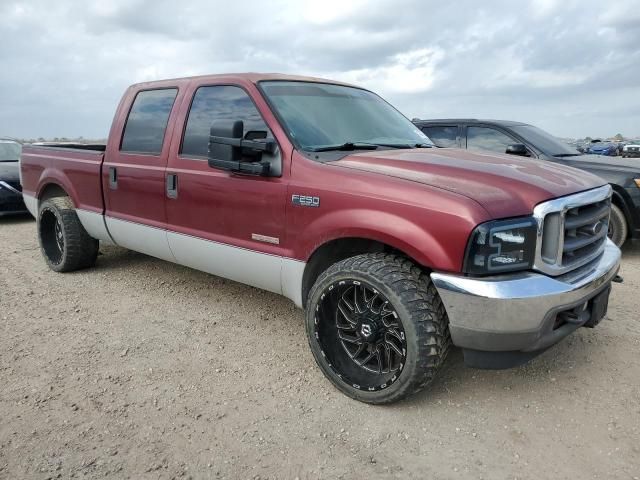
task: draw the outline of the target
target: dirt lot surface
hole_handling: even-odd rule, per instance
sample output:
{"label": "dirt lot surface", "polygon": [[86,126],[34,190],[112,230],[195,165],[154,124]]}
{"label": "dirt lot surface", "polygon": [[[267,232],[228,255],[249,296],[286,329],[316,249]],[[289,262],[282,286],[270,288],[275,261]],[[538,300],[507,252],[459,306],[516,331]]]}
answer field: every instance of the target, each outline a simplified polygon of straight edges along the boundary
{"label": "dirt lot surface", "polygon": [[118,248],[104,247],[96,268],[71,274],[57,274],[46,269],[38,248],[32,219],[0,219],[0,478],[176,478],[281,479],[334,478],[635,479],[640,475],[640,246],[625,248],[622,271],[626,283],[614,286],[608,320],[592,331],[584,328],[525,367],[506,371],[481,371],[464,368],[461,352],[454,350],[431,389],[391,407],[371,407],[339,394],[320,373],[307,346],[300,311],[284,298]]}

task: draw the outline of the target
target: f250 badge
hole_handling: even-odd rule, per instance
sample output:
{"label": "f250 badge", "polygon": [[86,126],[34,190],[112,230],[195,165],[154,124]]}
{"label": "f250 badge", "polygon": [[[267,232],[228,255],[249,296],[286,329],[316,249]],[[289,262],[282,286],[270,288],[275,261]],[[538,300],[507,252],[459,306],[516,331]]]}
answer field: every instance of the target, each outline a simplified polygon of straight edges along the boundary
{"label": "f250 badge", "polygon": [[320,207],[320,198],[316,196],[307,196],[303,195],[293,194],[292,197],[292,204],[307,207]]}

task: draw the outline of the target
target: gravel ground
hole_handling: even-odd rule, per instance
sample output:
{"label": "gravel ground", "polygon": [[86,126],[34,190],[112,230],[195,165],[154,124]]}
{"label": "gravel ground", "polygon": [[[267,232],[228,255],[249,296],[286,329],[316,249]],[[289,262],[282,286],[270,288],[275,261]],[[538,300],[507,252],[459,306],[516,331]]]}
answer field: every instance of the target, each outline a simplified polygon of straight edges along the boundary
{"label": "gravel ground", "polygon": [[460,351],[453,349],[441,375],[430,389],[394,406],[374,407],[356,402],[338,393],[320,373],[307,346],[300,311],[284,298],[118,248],[104,247],[96,268],[71,274],[57,274],[46,269],[37,246],[34,222],[29,218],[0,220],[0,478],[206,478],[255,479],[360,478],[503,479],[526,478],[637,479],[640,475],[640,324],[637,313],[640,284],[640,246],[625,247],[622,271],[626,283],[614,286],[608,320],[593,330],[583,329],[524,367],[506,371],[483,371],[464,368]]}

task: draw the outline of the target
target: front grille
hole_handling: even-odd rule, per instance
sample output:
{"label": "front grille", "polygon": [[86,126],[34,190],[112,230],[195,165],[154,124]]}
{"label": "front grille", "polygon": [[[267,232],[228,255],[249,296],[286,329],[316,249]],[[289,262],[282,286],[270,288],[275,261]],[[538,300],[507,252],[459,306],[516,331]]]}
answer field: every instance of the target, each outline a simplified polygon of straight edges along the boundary
{"label": "front grille", "polygon": [[600,255],[604,249],[608,232],[609,217],[611,206],[611,187],[607,185],[596,189],[542,203],[534,208],[534,216],[538,223],[538,237],[535,263],[533,268],[551,275],[561,275],[588,263]]}

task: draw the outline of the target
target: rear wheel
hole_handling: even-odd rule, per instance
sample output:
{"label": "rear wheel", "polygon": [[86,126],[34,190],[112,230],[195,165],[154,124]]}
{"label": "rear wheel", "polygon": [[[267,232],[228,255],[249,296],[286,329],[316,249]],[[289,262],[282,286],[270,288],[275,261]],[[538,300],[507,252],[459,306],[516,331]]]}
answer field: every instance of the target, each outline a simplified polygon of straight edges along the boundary
{"label": "rear wheel", "polygon": [[620,248],[626,241],[628,234],[628,226],[623,211],[617,206],[612,204],[609,227],[608,237]]}
{"label": "rear wheel", "polygon": [[43,202],[39,210],[38,221],[38,233],[41,250],[46,262],[51,269],[58,272],[66,272],[94,266],[98,254],[99,242],[88,234],[80,222],[71,201],[68,197],[54,197]]}
{"label": "rear wheel", "polygon": [[441,301],[428,275],[406,258],[379,253],[359,255],[334,264],[320,276],[312,288],[307,305],[306,328],[310,347],[319,366],[330,381],[341,391],[351,397],[364,402],[378,404],[395,402],[423,388],[431,382],[445,359],[450,345],[447,316]]}

